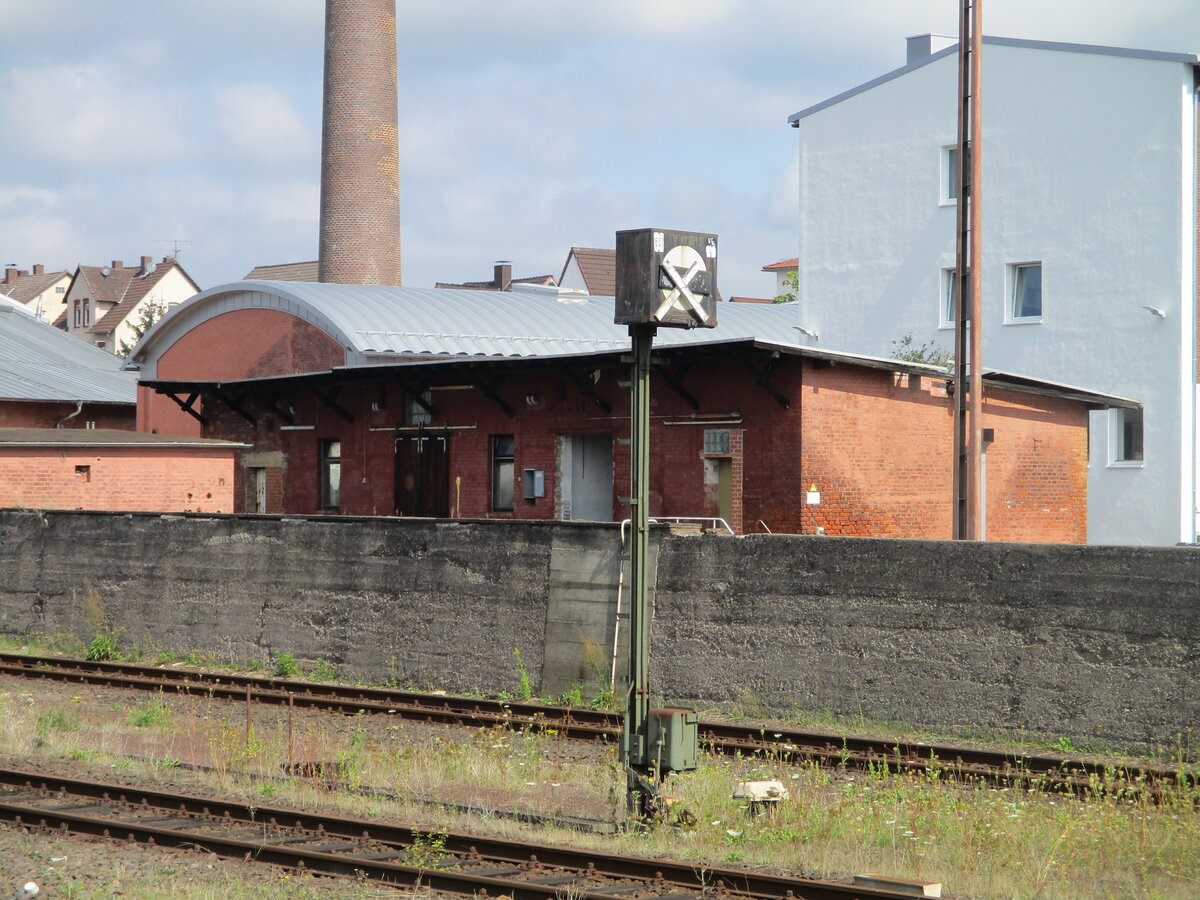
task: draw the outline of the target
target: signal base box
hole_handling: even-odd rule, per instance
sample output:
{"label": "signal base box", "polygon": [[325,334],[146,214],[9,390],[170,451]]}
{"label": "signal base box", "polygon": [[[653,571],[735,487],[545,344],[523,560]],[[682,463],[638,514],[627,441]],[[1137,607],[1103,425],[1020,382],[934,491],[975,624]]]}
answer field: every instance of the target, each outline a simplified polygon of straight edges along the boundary
{"label": "signal base box", "polygon": [[658,763],[662,772],[672,771],[677,772],[691,771],[697,769],[698,743],[698,715],[691,709],[668,707],[648,710],[647,736],[649,764]]}
{"label": "signal base box", "polygon": [[716,327],[717,235],[657,229],[636,229],[616,232],[616,306],[615,323],[620,324],[640,324],[671,327]]}

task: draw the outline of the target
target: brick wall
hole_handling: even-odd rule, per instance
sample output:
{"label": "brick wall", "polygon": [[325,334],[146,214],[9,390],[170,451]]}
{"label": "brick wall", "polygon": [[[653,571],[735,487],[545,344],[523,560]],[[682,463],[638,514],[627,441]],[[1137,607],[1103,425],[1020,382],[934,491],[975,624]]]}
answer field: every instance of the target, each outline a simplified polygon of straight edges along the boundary
{"label": "brick wall", "polygon": [[395,0],[327,0],[319,258],[319,281],[353,284],[401,284],[398,151]]}
{"label": "brick wall", "polygon": [[[0,401],[0,428],[54,428],[58,422],[75,411],[75,402],[30,402]],[[79,413],[63,423],[62,427],[75,429],[91,427],[101,429],[135,430],[136,412],[133,404],[84,404]]]}
{"label": "brick wall", "polygon": [[99,448],[77,447],[34,448],[0,447],[0,507],[137,511],[231,512],[234,507],[234,451],[166,447],[144,448]]}
{"label": "brick wall", "polygon": [[[951,505],[952,405],[940,382],[848,365],[819,367],[787,357],[772,376],[772,383],[791,403],[785,410],[736,362],[715,362],[695,366],[683,384],[701,403],[697,413],[659,377],[652,386],[651,515],[715,516],[715,487],[705,468],[704,432],[711,428],[730,431],[732,525],[740,532],[810,533],[949,538]],[[607,413],[558,373],[508,375],[498,389],[512,416],[475,388],[432,391],[437,415],[431,431],[448,424],[449,457],[448,508],[452,517],[553,519],[558,476],[557,439],[566,434],[603,433],[613,437],[613,519],[628,518],[629,460],[628,389],[619,385],[627,373],[615,368],[602,370],[594,390],[611,405]],[[389,516],[394,511],[395,441],[404,425],[405,389],[394,382],[345,387],[336,401],[354,417],[351,423],[305,388],[285,389],[276,402],[295,410],[296,430],[284,430],[262,397],[244,400],[258,424],[254,427],[220,403],[208,404],[209,436],[252,443],[257,451],[281,453],[284,510],[297,513],[320,512],[318,453],[321,440],[341,440],[342,513]],[[1086,531],[1087,412],[1082,405],[1053,398],[1009,392],[988,392],[984,425],[997,431],[988,455],[988,534],[996,540],[1083,542]],[[492,436],[514,434],[514,510],[502,513],[491,510]],[[522,500],[521,471],[527,468],[545,471],[545,498]],[[815,484],[821,505],[805,506],[805,489]],[[240,467],[238,498],[252,495]]]}

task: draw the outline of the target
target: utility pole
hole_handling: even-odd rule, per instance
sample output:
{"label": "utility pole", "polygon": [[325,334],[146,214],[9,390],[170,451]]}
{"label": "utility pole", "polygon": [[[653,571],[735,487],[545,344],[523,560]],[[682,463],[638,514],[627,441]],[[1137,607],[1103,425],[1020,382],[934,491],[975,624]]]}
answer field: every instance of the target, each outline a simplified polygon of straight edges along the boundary
{"label": "utility pole", "polygon": [[982,0],[960,0],[958,60],[959,100],[957,146],[957,208],[955,344],[954,488],[953,537],[958,540],[981,540],[982,408],[982,355],[981,122]]}

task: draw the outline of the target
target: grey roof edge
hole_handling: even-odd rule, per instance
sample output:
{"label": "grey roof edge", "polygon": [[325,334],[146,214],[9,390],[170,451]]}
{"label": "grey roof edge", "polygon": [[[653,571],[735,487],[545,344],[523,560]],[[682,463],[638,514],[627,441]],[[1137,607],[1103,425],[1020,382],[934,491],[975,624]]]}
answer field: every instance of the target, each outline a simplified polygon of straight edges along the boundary
{"label": "grey roof edge", "polygon": [[[1011,38],[995,36],[984,36],[983,43],[989,45],[1042,50],[1116,56],[1196,65],[1200,65],[1200,54],[1147,50],[1128,48]],[[956,54],[958,47],[956,43],[919,60],[890,71],[799,111],[788,117],[789,124],[797,126],[798,121],[947,56]]]}

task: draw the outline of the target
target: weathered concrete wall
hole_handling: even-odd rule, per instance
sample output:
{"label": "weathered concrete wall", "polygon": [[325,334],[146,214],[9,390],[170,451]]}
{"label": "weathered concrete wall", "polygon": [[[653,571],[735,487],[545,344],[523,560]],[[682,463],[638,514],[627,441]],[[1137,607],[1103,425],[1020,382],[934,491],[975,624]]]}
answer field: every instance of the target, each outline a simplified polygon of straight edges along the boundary
{"label": "weathered concrete wall", "polygon": [[[1200,553],[1193,549],[928,542],[758,535],[744,538],[668,536],[659,550],[657,600],[652,649],[658,687],[672,700],[707,706],[753,695],[766,709],[816,711],[946,729],[1023,729],[1076,739],[1097,737],[1130,745],[1166,743],[1200,723]],[[533,685],[558,691],[572,675],[563,627],[611,653],[612,612],[603,610],[603,587],[580,592],[582,574],[607,579],[615,608],[618,526],[564,523],[35,512],[0,510],[0,630],[11,633],[70,632],[89,639],[103,614],[126,646],[212,652],[241,659],[282,651],[310,660],[322,658],[363,676],[455,690],[514,690],[518,681],[513,649],[520,648]]]}
{"label": "weathered concrete wall", "polygon": [[750,691],[767,709],[829,710],[837,714],[903,722],[950,730],[1021,729],[1078,739],[1095,738],[1130,744],[1174,744],[1176,733],[1200,727],[1200,549],[904,541],[755,535],[737,540],[672,537],[660,553],[655,658],[664,693],[707,704],[731,701]]}

